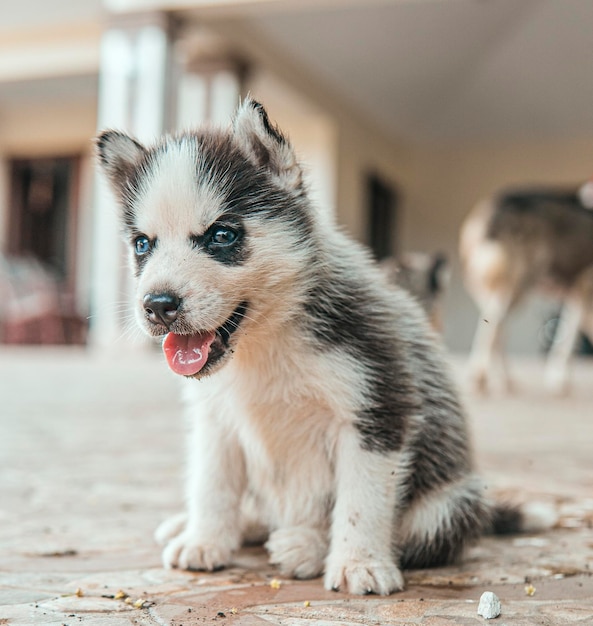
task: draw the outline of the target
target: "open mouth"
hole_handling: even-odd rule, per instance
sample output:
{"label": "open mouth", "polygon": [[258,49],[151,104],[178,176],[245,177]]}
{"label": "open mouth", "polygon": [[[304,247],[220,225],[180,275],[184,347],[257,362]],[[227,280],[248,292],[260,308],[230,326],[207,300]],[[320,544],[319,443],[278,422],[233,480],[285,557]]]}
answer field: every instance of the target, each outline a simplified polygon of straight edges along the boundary
{"label": "open mouth", "polygon": [[207,373],[229,350],[232,336],[239,327],[247,311],[247,302],[242,302],[224,324],[215,330],[209,331],[202,331],[192,334],[177,334],[170,332],[165,336],[162,347],[168,364],[172,371],[178,374],[189,377]]}

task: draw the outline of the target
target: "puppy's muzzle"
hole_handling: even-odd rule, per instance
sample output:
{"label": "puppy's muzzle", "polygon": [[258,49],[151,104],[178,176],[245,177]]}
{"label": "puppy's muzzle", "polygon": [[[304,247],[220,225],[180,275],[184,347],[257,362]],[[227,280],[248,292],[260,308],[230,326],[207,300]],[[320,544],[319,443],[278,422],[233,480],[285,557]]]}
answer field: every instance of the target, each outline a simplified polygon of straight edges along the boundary
{"label": "puppy's muzzle", "polygon": [[181,302],[180,298],[170,293],[149,293],[144,296],[143,301],[143,306],[146,313],[146,316],[151,324],[163,326],[169,330],[172,323],[177,319]]}

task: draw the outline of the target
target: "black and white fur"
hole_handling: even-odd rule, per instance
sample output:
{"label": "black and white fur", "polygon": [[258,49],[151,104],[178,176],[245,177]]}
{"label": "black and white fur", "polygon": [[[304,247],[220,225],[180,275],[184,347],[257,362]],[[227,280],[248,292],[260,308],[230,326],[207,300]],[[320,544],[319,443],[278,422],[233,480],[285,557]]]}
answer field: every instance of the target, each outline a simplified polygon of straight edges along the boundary
{"label": "black and white fur", "polygon": [[[156,534],[166,545],[163,556],[165,566],[208,571],[228,564],[254,524],[265,527],[270,558],[284,575],[306,578],[324,574],[326,588],[357,593],[389,594],[404,587],[401,569],[447,564],[459,557],[465,545],[487,531],[519,530],[526,522],[520,509],[491,506],[472,467],[465,416],[424,313],[405,291],[390,287],[365,250],[343,234],[327,215],[311,206],[293,150],[258,102],[244,101],[229,131],[206,129],[161,140],[148,149],[118,131],[105,131],[97,140],[99,160],[121,203],[125,235],[130,244],[137,281],[136,306],[139,322],[151,336],[217,331],[207,366],[184,388],[190,427],[186,514],[165,523]],[[170,303],[164,312],[156,313],[148,303],[164,298]]]}

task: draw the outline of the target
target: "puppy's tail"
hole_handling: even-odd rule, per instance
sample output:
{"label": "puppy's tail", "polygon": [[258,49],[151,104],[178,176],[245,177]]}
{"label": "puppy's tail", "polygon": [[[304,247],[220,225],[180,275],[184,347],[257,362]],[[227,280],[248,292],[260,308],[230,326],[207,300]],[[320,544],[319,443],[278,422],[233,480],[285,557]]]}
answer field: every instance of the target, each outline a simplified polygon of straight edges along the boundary
{"label": "puppy's tail", "polygon": [[521,505],[502,503],[492,503],[490,513],[490,523],[485,530],[486,534],[494,534],[498,535],[541,532],[551,528],[558,522],[558,514],[554,507],[548,504],[539,502],[534,502]]}

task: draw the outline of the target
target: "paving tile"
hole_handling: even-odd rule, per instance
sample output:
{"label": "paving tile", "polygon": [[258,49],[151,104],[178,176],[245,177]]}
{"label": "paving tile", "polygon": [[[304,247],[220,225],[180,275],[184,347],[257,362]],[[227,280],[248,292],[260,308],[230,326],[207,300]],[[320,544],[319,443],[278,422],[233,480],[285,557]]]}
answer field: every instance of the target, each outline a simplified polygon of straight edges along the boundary
{"label": "paving tile", "polygon": [[[285,580],[269,565],[262,547],[243,548],[230,568],[210,574],[164,570],[152,534],[159,521],[176,512],[182,501],[180,452],[183,448],[183,426],[178,398],[178,382],[164,367],[160,355],[152,351],[99,357],[83,350],[0,348],[0,431],[6,435],[0,438],[0,624],[127,626],[221,624],[305,626],[314,625],[420,624],[433,626],[488,623],[477,615],[477,604],[482,591],[494,591],[502,601],[502,614],[494,624],[525,625],[593,624],[593,459],[590,452],[593,439],[593,362],[576,364],[574,392],[570,398],[550,398],[540,389],[541,363],[527,360],[521,366],[521,392],[514,396],[466,397],[476,448],[476,461],[493,495],[518,500],[540,500],[554,505],[561,515],[557,527],[541,535],[482,539],[457,567],[406,572],[407,590],[387,598],[350,596],[324,590],[320,579],[309,581]],[[536,589],[532,597],[525,593],[527,581]],[[280,580],[278,589],[269,584],[273,578]],[[115,598],[121,590],[130,601]],[[141,599],[143,608],[133,606]]]}

